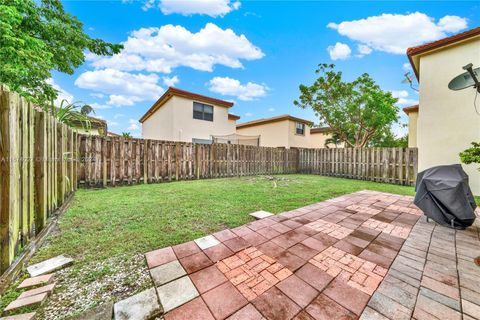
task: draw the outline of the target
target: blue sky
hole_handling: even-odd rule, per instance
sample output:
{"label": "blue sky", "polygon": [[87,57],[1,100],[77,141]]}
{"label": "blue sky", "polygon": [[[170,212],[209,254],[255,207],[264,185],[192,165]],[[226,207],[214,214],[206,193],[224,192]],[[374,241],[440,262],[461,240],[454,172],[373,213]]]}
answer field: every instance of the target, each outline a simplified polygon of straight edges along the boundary
{"label": "blue sky", "polygon": [[[409,1],[399,2],[294,1],[164,0],[141,1],[63,1],[65,9],[80,19],[89,35],[113,42],[123,42],[126,47],[120,56],[109,58],[88,55],[87,61],[71,76],[57,73],[53,75],[54,82],[62,91],[62,97],[95,105],[97,116],[108,120],[110,132],[127,131],[138,137],[141,133],[139,119],[168,86],[173,84],[179,88],[236,102],[231,112],[241,116],[240,122],[283,114],[290,114],[319,122],[311,110],[301,110],[292,104],[299,94],[298,84],[311,84],[315,78],[314,71],[318,63],[334,63],[348,81],[365,72],[369,73],[383,89],[392,91],[400,98],[399,107],[416,104],[419,96],[400,81],[408,68],[405,48],[445,37],[479,25],[480,7],[476,1],[458,2]],[[395,126],[395,132],[401,134],[406,130]],[[406,123],[406,117],[400,112],[402,122]]]}

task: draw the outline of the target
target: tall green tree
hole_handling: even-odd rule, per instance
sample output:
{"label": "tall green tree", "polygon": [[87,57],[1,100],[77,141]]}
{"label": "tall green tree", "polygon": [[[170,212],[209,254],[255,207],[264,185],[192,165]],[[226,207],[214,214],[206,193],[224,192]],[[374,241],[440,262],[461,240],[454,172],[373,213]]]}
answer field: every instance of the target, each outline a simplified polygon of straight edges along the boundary
{"label": "tall green tree", "polygon": [[392,96],[390,92],[383,91],[367,73],[363,74],[352,82],[347,82],[342,79],[342,72],[334,71],[334,64],[320,64],[316,72],[320,77],[310,86],[300,84],[300,98],[293,103],[302,109],[311,108],[320,119],[321,123],[329,126],[336,135],[349,147],[365,147],[369,141],[379,132],[388,128],[394,123],[398,121],[398,109],[395,105],[397,99]]}
{"label": "tall green tree", "polygon": [[56,98],[57,92],[47,81],[51,76],[51,72],[55,70],[63,73],[70,74],[86,60],[84,54],[86,50],[99,55],[112,55],[117,53],[122,49],[122,45],[109,43],[99,39],[93,39],[83,32],[83,24],[74,16],[64,11],[62,4],[59,0],[0,0],[0,83],[6,84],[11,90],[15,91],[39,104],[44,104]]}

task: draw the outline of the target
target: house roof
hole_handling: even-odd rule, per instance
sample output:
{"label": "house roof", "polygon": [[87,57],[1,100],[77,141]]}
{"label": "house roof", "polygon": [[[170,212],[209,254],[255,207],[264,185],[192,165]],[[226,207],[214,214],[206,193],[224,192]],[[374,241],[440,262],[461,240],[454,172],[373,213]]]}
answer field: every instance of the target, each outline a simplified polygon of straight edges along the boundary
{"label": "house roof", "polygon": [[418,103],[417,105],[409,106],[410,107],[405,107],[402,109],[407,115],[412,112],[418,112],[419,108],[419,107]]}
{"label": "house roof", "polygon": [[313,125],[313,122],[303,119],[291,116],[292,115],[282,115],[270,118],[264,118],[247,122],[240,124],[236,125],[237,129],[244,128],[261,125],[288,120],[304,123],[308,125]]}
{"label": "house roof", "polygon": [[330,127],[323,127],[319,128],[311,128],[310,130],[310,134],[325,133],[330,133],[332,131]]}
{"label": "house roof", "polygon": [[146,120],[152,115],[160,108],[173,96],[178,96],[201,102],[217,105],[217,106],[229,108],[235,104],[232,102],[226,101],[202,95],[179,89],[170,86],[167,90],[152,106],[139,120],[142,124]]}
{"label": "house roof", "polygon": [[233,114],[229,113],[228,115],[228,119],[231,120],[239,120],[240,118],[240,116]]}
{"label": "house roof", "polygon": [[436,50],[442,49],[445,47],[450,46],[456,44],[460,42],[468,41],[472,39],[480,36],[480,27],[475,28],[452,36],[418,46],[409,48],[407,50],[407,54],[410,62],[418,80],[419,78],[419,72],[418,68],[419,64],[419,58],[414,58],[422,54]]}
{"label": "house roof", "polygon": [[[87,116],[88,119],[90,123],[91,128],[95,129],[100,128],[107,128],[107,123],[105,120],[97,118],[91,116]],[[74,126],[78,127],[83,126],[83,122],[79,120],[75,119],[73,119],[71,123]]]}

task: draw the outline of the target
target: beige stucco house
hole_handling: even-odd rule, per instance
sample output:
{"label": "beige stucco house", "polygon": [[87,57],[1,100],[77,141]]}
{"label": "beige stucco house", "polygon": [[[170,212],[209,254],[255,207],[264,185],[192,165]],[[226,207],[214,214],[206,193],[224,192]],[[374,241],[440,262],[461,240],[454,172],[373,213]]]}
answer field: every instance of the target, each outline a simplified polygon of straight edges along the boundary
{"label": "beige stucco house", "polygon": [[[405,110],[409,116],[409,146],[417,146],[419,151],[418,169],[423,170],[436,165],[460,163],[459,153],[468,147],[472,141],[480,142],[480,116],[474,109],[475,90],[471,88],[458,91],[449,90],[448,83],[455,77],[465,71],[461,67],[473,62],[474,68],[480,67],[480,27],[457,35],[407,50],[408,57],[419,82],[419,107]],[[471,165],[462,165],[470,178],[470,185],[474,194],[480,195],[480,174],[477,163]]]}
{"label": "beige stucco house", "polygon": [[313,123],[310,121],[288,115],[275,116],[277,117],[260,119],[243,123],[236,126],[236,131],[238,135],[255,136],[260,136],[259,145],[267,147],[284,147],[288,148],[295,147],[299,147],[308,148],[310,144],[309,140],[310,136],[310,129]]}
{"label": "beige stucco house", "polygon": [[213,135],[227,135],[234,134],[236,129],[236,122],[240,117],[229,113],[229,109],[233,106],[232,102],[222,100],[213,98],[170,87],[139,120],[142,125],[142,138],[149,139],[165,140],[202,143],[211,143]]}
{"label": "beige stucco house", "polygon": [[311,128],[310,131],[309,144],[309,148],[336,148],[343,147],[344,143],[340,143],[336,145],[332,143],[326,144],[327,140],[331,138],[332,136],[332,132],[331,128],[327,127],[323,127],[319,128]]}
{"label": "beige stucco house", "polygon": [[408,116],[408,147],[414,148],[417,147],[417,127],[418,115],[419,105],[415,105],[403,108],[403,110]]}

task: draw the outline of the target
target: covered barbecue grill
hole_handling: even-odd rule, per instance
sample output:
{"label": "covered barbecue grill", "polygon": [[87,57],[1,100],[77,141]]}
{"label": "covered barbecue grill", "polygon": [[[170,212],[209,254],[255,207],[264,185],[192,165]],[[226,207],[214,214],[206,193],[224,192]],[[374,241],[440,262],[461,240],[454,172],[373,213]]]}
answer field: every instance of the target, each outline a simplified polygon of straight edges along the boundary
{"label": "covered barbecue grill", "polygon": [[433,167],[419,173],[416,182],[416,194],[414,202],[425,214],[429,218],[442,225],[458,229],[464,229],[473,224],[475,217],[475,211],[476,205],[468,183],[468,176],[463,170],[460,164],[449,165]]}

